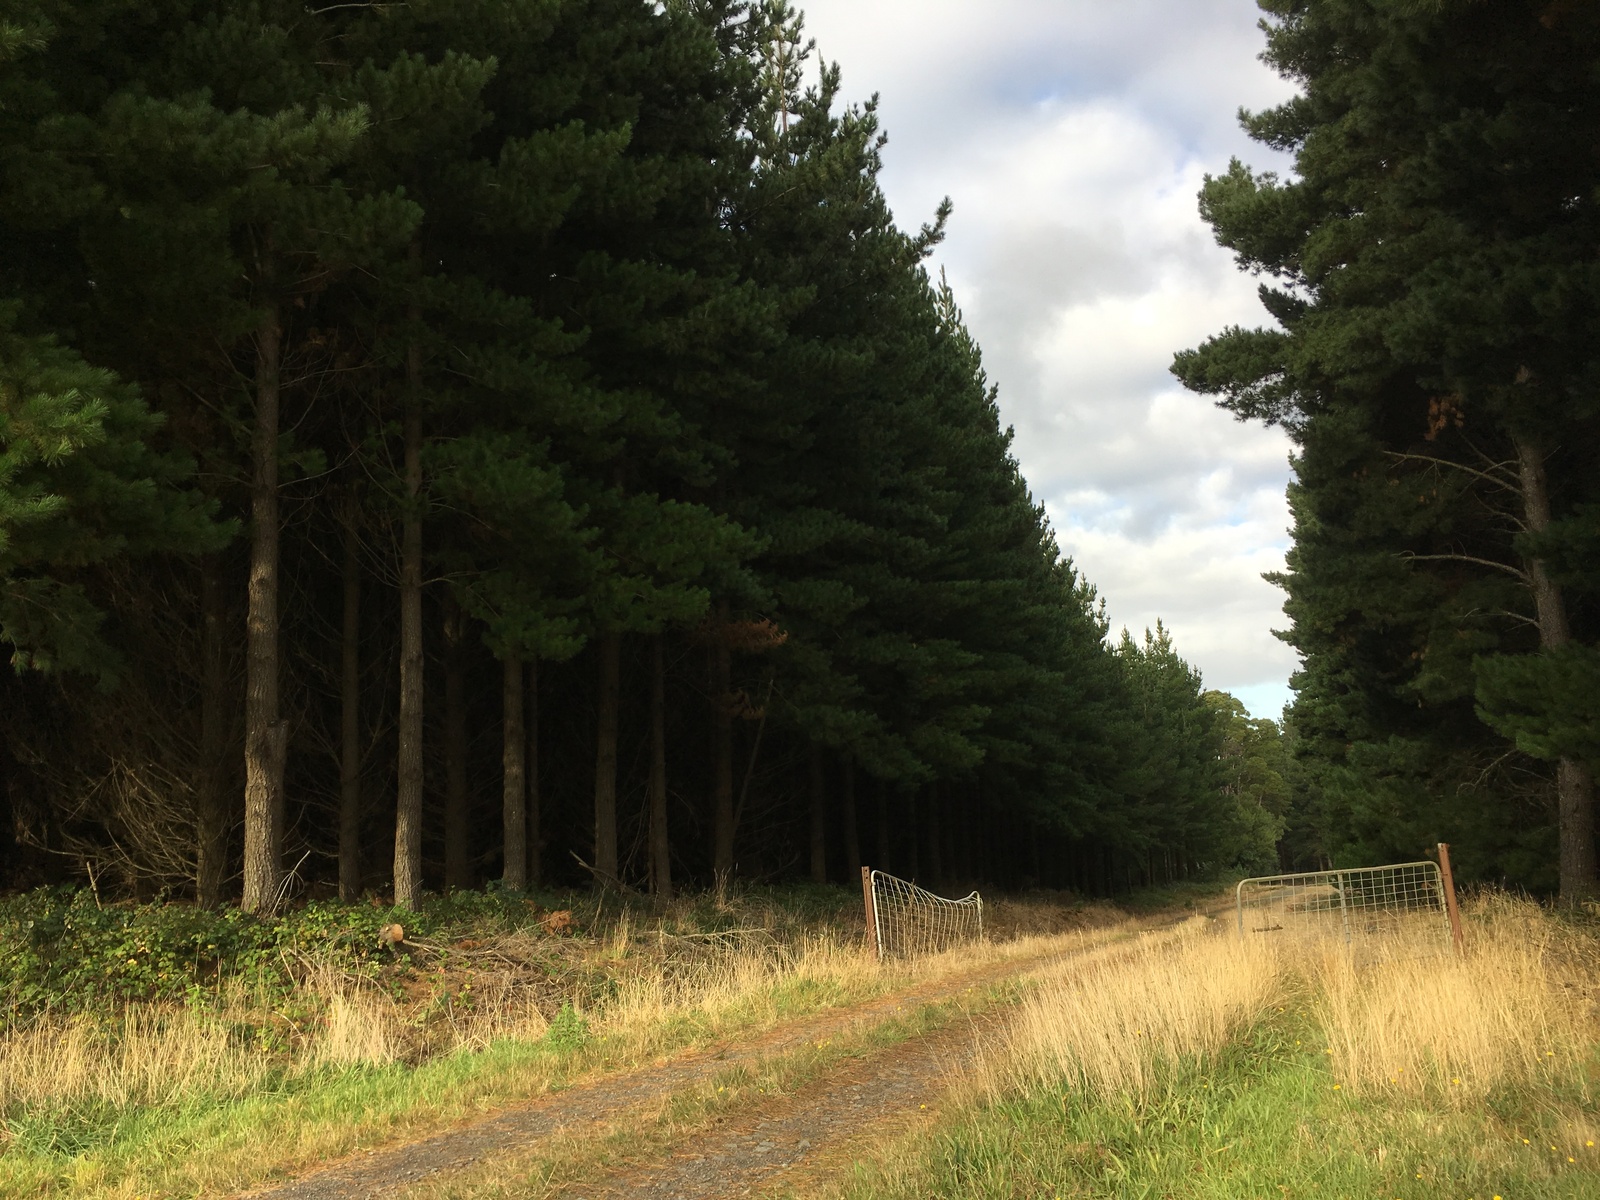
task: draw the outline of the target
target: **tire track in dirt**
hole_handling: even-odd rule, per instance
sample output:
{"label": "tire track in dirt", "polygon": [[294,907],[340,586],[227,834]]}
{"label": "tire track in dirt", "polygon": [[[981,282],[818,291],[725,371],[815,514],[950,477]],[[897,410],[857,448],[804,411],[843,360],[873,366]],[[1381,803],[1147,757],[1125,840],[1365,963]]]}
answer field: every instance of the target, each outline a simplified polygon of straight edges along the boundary
{"label": "tire track in dirt", "polygon": [[[976,1065],[988,1036],[1004,1027],[1010,1005],[999,1005],[837,1068],[784,1097],[770,1100],[755,1110],[719,1120],[716,1128],[696,1137],[692,1147],[555,1192],[552,1200],[707,1200],[769,1194],[823,1183],[846,1174],[853,1160],[879,1150],[919,1124],[930,1124],[961,1075]],[[1016,977],[1035,975],[1068,962],[1110,961],[1133,952],[1152,936],[1162,939],[1178,936],[1182,921],[1134,937],[1014,964]]]}
{"label": "tire track in dirt", "polygon": [[1002,1024],[1003,1010],[990,1010],[854,1062],[773,1103],[729,1121],[665,1161],[614,1173],[604,1179],[558,1191],[555,1200],[699,1200],[703,1198],[749,1196],[838,1163],[849,1144],[865,1142],[873,1129],[891,1125],[899,1128],[934,1117],[955,1073],[973,1065],[984,1034]]}
{"label": "tire track in dirt", "polygon": [[[680,1055],[655,1066],[599,1078],[503,1110],[491,1116],[462,1123],[422,1139],[358,1153],[284,1183],[260,1187],[245,1194],[249,1200],[358,1200],[395,1194],[437,1176],[453,1174],[527,1149],[550,1136],[613,1121],[632,1113],[652,1115],[666,1097],[707,1080],[732,1066],[753,1063],[851,1029],[878,1023],[901,1010],[954,997],[964,991],[1027,972],[1061,955],[1059,950],[1037,956],[1000,962],[891,993],[866,1003],[787,1022],[750,1041],[730,1041]],[[875,1070],[886,1061],[884,1054],[873,1054],[862,1065]],[[842,1072],[834,1071],[826,1079],[837,1080]]]}

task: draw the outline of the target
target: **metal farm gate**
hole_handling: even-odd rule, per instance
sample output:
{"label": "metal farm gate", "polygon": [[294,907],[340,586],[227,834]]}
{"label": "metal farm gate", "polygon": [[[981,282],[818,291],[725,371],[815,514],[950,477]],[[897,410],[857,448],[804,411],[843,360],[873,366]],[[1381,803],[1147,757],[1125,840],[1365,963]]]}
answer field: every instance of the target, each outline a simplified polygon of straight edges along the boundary
{"label": "metal farm gate", "polygon": [[1339,936],[1348,943],[1357,938],[1412,938],[1454,940],[1459,948],[1461,937],[1447,847],[1441,846],[1441,862],[1421,861],[1394,865],[1258,877],[1241,881],[1236,888],[1236,915],[1240,936],[1265,935],[1318,937]]}

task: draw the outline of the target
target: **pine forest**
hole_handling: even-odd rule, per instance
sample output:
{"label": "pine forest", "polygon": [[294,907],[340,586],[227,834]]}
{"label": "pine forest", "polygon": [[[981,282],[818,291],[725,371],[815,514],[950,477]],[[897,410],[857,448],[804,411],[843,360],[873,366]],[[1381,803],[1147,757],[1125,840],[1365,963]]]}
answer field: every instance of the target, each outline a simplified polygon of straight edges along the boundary
{"label": "pine forest", "polygon": [[316,6],[279,0],[5,0],[0,5],[0,641],[0,890],[72,885],[104,896],[276,913],[309,897],[420,906],[426,894],[563,887],[655,893],[790,880],[851,884],[864,862],[948,892],[976,885],[1107,895],[1188,878],[1409,860],[1452,841],[1459,876],[1578,898],[1595,891],[1597,436],[1595,336],[1600,16],[1581,4],[1402,5],[1353,0],[1270,0],[1268,62],[1301,88],[1294,101],[1245,116],[1250,136],[1296,164],[1285,178],[1238,163],[1208,178],[1200,206],[1220,242],[1260,279],[1271,328],[1231,328],[1175,359],[1176,376],[1242,418],[1287,426],[1296,444],[1285,636],[1302,659],[1282,723],[1206,686],[1165,626],[1120,635],[1031,492],[957,296],[930,264],[951,208],[895,219],[878,181],[888,146],[873,103],[852,105],[786,0],[444,0]]}
{"label": "pine forest", "polygon": [[849,881],[865,861],[917,878],[1111,890],[1230,866],[1274,864],[1285,789],[1226,787],[1221,749],[1244,712],[1204,690],[1163,629],[1113,644],[1094,588],[1062,554],[1023,477],[954,295],[924,267],[949,208],[909,231],[894,223],[876,180],[884,147],[872,106],[841,106],[837,68],[815,68],[798,16],[782,3],[438,0],[401,6],[110,2],[7,4],[0,95],[3,628],[15,665],[3,687],[3,862],[11,887],[75,878],[121,894],[186,896],[264,913],[309,890],[416,904],[425,891],[593,883],[654,891],[788,877]]}

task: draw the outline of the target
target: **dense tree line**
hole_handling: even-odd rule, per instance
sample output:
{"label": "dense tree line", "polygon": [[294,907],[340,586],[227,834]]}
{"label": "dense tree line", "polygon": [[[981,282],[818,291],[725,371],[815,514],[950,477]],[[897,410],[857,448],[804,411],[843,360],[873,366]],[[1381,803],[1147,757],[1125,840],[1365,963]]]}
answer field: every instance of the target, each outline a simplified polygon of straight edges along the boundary
{"label": "dense tree line", "polygon": [[1295,175],[1284,180],[1237,163],[1204,185],[1201,210],[1243,266],[1265,277],[1260,294],[1277,327],[1229,330],[1176,360],[1179,377],[1245,418],[1284,423],[1299,444],[1291,493],[1295,541],[1284,576],[1294,644],[1305,659],[1291,713],[1301,817],[1296,854],[1368,861],[1416,857],[1429,842],[1452,841],[1463,874],[1560,892],[1573,902],[1597,891],[1593,772],[1600,759],[1600,356],[1600,13],[1594,6],[1544,0],[1452,0],[1412,5],[1377,0],[1266,0],[1269,61],[1300,90],[1287,104],[1243,118],[1254,139],[1294,155]]}
{"label": "dense tree line", "polygon": [[883,145],[872,107],[840,107],[836,68],[808,87],[800,18],[778,0],[459,0],[310,7],[285,0],[4,0],[0,13],[0,631],[18,669],[0,681],[0,853],[13,886],[75,872],[267,912],[304,884],[416,902],[425,889],[587,882],[672,889],[731,877],[848,879],[865,860],[920,879],[1115,887],[1270,857],[1275,828],[1256,791],[1225,781],[1226,718],[1163,632],[1113,647],[1095,593],[1062,555],[1022,476],[955,298],[923,268],[947,213],[911,234],[897,227],[876,182]]}

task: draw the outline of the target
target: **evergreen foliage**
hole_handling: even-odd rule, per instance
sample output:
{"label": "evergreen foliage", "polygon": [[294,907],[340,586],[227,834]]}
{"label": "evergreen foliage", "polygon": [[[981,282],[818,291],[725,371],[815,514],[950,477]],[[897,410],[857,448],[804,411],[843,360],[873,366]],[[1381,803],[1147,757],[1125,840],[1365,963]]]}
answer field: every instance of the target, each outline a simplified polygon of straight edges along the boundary
{"label": "evergreen foliage", "polygon": [[1293,177],[1254,172],[1239,162],[1204,184],[1200,210],[1243,267],[1263,277],[1260,295],[1276,326],[1227,330],[1175,361],[1177,376],[1243,418],[1284,423],[1299,442],[1291,497],[1295,542],[1284,576],[1293,643],[1304,658],[1292,714],[1306,810],[1319,812],[1327,851],[1339,862],[1415,858],[1437,840],[1454,843],[1465,878],[1497,878],[1579,899],[1596,891],[1593,706],[1597,686],[1595,511],[1600,428],[1595,386],[1600,164],[1592,133],[1600,105],[1600,18],[1590,6],[1508,0],[1401,5],[1377,0],[1265,0],[1268,61],[1301,89],[1292,101],[1242,119],[1256,141],[1294,155]]}
{"label": "evergreen foliage", "polygon": [[[912,232],[896,224],[877,182],[885,145],[873,105],[841,107],[837,67],[813,70],[800,16],[780,0],[430,0],[403,5],[7,0],[0,4],[0,295],[10,296],[0,335],[0,616],[20,667],[61,667],[50,688],[28,673],[6,677],[0,795],[10,887],[72,875],[272,912],[300,890],[378,891],[414,908],[424,890],[589,881],[628,886],[794,875],[847,880],[863,859],[941,887],[986,881],[1105,891],[1262,861],[1281,815],[1266,730],[1208,697],[1164,631],[1113,648],[1097,595],[1061,551],[1024,478],[956,297],[925,269],[949,206]],[[1535,712],[1512,686],[1465,704]]]}

